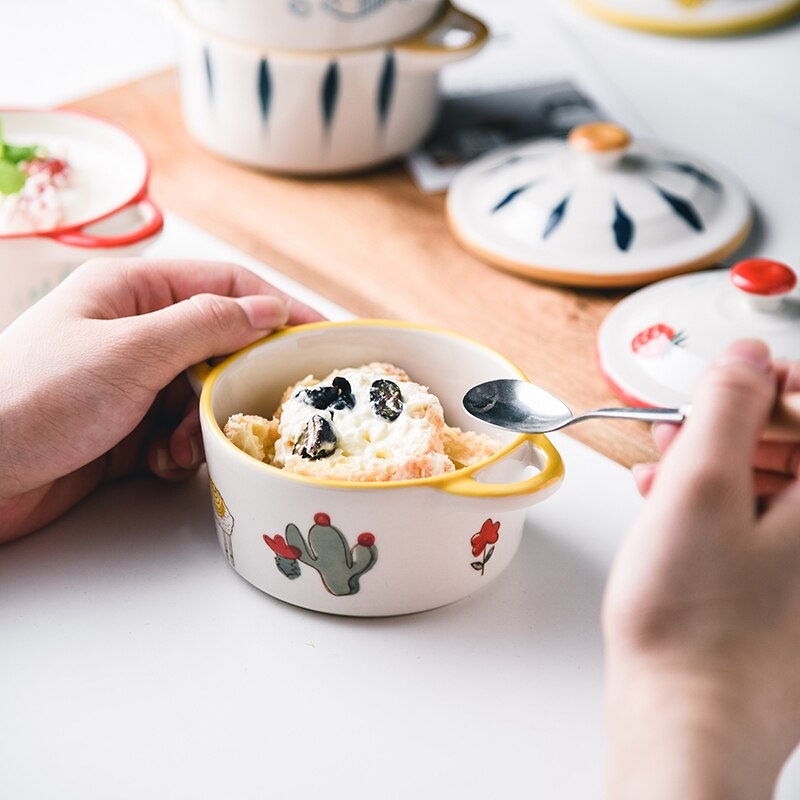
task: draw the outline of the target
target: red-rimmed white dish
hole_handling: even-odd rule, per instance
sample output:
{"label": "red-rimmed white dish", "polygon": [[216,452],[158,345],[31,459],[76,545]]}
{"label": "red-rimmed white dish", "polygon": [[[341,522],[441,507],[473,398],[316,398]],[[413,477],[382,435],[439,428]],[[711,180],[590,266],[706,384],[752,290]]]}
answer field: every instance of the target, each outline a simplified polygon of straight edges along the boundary
{"label": "red-rimmed white dish", "polygon": [[597,339],[598,365],[613,391],[626,402],[642,406],[679,406],[689,401],[697,382],[710,364],[729,343],[742,338],[761,339],[769,345],[775,359],[800,360],[800,298],[795,271],[783,263],[755,257],[739,263],[732,269],[722,269],[686,275],[655,283],[628,296],[611,310],[599,328]]}
{"label": "red-rimmed white dish", "polygon": [[163,227],[163,215],[148,195],[150,164],[144,149],[130,134],[112,123],[87,114],[66,110],[44,110],[0,109],[4,139],[12,144],[42,146],[52,153],[67,160],[72,170],[70,190],[63,194],[63,218],[57,227],[49,230],[18,233],[0,233],[0,262],[2,269],[3,291],[0,295],[0,330],[82,262],[97,256],[129,256],[138,254],[157,237]]}

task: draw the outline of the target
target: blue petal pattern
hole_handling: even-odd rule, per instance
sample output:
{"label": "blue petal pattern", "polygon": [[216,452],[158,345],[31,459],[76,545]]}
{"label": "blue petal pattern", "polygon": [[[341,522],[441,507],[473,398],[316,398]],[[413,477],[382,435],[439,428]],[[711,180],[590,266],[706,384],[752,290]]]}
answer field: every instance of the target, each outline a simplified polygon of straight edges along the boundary
{"label": "blue petal pattern", "polygon": [[356,7],[352,9],[341,8],[341,0],[324,0],[322,7],[323,9],[339,19],[347,21],[355,20],[368,15],[380,9],[387,4],[391,0],[359,0]]}
{"label": "blue petal pattern", "polygon": [[687,200],[671,193],[656,184],[653,184],[658,192],[666,201],[677,215],[681,217],[695,231],[702,232],[704,228],[703,222],[694,206]]}
{"label": "blue petal pattern", "polygon": [[570,197],[568,194],[552,211],[548,219],[542,234],[542,239],[546,239],[559,225],[562,221]]}
{"label": "blue petal pattern", "polygon": [[378,110],[379,124],[381,128],[385,127],[388,117],[394,92],[396,71],[395,57],[393,51],[389,50],[386,54],[382,71],[379,83],[378,106]]}
{"label": "blue petal pattern", "polygon": [[694,177],[698,182],[715,191],[721,191],[721,184],[709,174],[695,166],[689,163],[674,162],[670,161],[666,161],[662,163],[668,168]]}
{"label": "blue petal pattern", "polygon": [[337,62],[333,61],[329,66],[325,75],[322,88],[322,95],[321,99],[324,125],[327,132],[332,124],[339,92],[339,70]]}
{"label": "blue petal pattern", "polygon": [[259,102],[262,121],[266,122],[269,115],[272,93],[272,84],[270,72],[267,60],[262,58],[260,61],[258,75],[258,86]]}
{"label": "blue petal pattern", "polygon": [[208,91],[209,100],[213,100],[214,91],[213,90],[213,70],[209,48],[206,45],[203,49],[203,54]]}
{"label": "blue petal pattern", "polygon": [[633,238],[635,226],[632,220],[625,212],[615,198],[615,217],[613,225],[613,229],[615,237],[615,241],[618,248],[623,251],[628,251]]}
{"label": "blue petal pattern", "polygon": [[492,208],[491,213],[495,213],[510,203],[521,194],[533,186],[533,182],[511,190],[509,193]]}

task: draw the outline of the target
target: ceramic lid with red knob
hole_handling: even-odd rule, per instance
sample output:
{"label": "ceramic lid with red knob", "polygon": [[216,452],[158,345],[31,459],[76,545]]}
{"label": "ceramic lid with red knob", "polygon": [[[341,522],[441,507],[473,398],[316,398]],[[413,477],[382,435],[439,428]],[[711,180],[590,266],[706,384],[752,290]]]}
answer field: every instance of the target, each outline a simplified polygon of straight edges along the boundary
{"label": "ceramic lid with red knob", "polygon": [[766,341],[776,359],[800,360],[800,297],[796,272],[784,263],[762,258],[753,258],[739,263],[732,269],[713,270],[664,280],[633,293],[616,305],[604,319],[597,336],[597,354],[599,367],[616,394],[627,402],[637,405],[676,406],[688,402],[701,375],[728,344],[738,339],[753,338]]}
{"label": "ceramic lid with red knob", "polygon": [[651,141],[634,141],[622,127],[605,121],[581,125],[571,131],[567,139],[546,139],[501,148],[473,161],[459,171],[449,190],[446,210],[452,232],[465,248],[493,265],[539,280],[578,286],[634,286],[714,264],[740,247],[750,230],[753,215],[746,193],[736,178],[723,167]]}

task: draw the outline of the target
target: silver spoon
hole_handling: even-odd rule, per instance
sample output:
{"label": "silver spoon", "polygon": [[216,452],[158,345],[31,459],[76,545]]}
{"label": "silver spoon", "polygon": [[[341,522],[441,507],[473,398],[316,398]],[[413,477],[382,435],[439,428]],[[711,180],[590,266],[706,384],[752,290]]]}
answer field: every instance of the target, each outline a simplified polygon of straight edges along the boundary
{"label": "silver spoon", "polygon": [[633,419],[648,422],[683,422],[688,412],[688,407],[678,408],[635,408],[631,407],[598,409],[576,415],[557,397],[536,385],[517,379],[501,379],[480,384],[469,390],[463,398],[463,406],[471,415],[496,427],[524,433],[544,433],[554,431],[583,420],[595,418]]}

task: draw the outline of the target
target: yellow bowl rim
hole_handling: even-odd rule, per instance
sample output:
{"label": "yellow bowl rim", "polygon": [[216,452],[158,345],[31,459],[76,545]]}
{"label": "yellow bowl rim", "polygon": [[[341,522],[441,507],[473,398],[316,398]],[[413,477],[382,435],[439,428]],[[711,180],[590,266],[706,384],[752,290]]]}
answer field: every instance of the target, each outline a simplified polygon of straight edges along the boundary
{"label": "yellow bowl rim", "polygon": [[275,466],[261,462],[248,455],[228,439],[217,422],[212,410],[211,399],[214,386],[226,369],[249,352],[269,342],[308,331],[337,328],[376,327],[423,331],[445,336],[468,343],[487,351],[504,362],[524,380],[528,380],[526,374],[513,362],[492,348],[472,338],[441,327],[391,320],[371,318],[353,320],[316,322],[281,329],[230,355],[210,370],[204,379],[200,400],[200,413],[208,422],[214,435],[251,465],[268,473],[303,484],[325,488],[353,490],[420,487],[441,488],[452,481],[459,481],[500,460],[527,441],[547,454],[547,463],[537,477],[537,482],[527,494],[532,494],[549,486],[563,476],[564,469],[560,454],[544,434],[520,434],[490,457],[467,467],[437,476],[396,481],[364,482],[324,479],[287,472]]}

